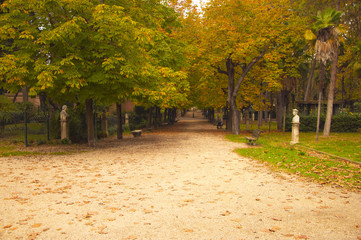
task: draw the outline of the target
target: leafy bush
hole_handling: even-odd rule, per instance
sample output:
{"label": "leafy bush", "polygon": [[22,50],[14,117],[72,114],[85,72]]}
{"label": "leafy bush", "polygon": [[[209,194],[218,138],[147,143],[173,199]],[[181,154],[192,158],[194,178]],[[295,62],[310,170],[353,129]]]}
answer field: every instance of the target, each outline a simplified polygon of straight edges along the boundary
{"label": "leafy bush", "polygon": [[331,126],[331,131],[336,132],[356,132],[360,130],[361,128],[361,115],[359,114],[340,114],[333,116]]}
{"label": "leafy bush", "polygon": [[71,108],[68,107],[69,121],[69,136],[71,141],[74,142],[86,142],[87,140],[87,127],[86,120],[85,107]]}
{"label": "leafy bush", "polygon": [[[340,113],[342,114],[337,114],[332,117],[331,128],[331,132],[358,132],[361,128],[361,114],[356,114]],[[300,115],[300,132],[311,132],[316,131],[317,121],[317,115]],[[293,115],[288,115],[286,118],[286,131],[292,131],[292,121]],[[320,132],[323,128],[325,123],[325,116],[326,115],[322,114],[320,120]]]}

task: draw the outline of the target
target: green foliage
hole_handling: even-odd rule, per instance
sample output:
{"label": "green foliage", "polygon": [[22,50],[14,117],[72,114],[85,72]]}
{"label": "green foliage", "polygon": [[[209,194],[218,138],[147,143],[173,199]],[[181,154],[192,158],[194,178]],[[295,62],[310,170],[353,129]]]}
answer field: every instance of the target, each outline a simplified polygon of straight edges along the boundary
{"label": "green foliage", "polygon": [[[177,13],[164,2],[159,0],[151,1],[85,1],[79,0],[69,1],[55,0],[50,2],[43,0],[32,2],[21,0],[17,1],[5,1],[1,6],[3,13],[0,17],[0,34],[1,38],[0,47],[0,75],[5,81],[0,84],[14,93],[24,86],[29,87],[31,95],[46,93],[53,101],[61,103],[67,101],[83,103],[87,99],[93,99],[103,103],[110,104],[132,96],[133,89],[138,89],[138,93],[135,98],[143,104],[155,104],[169,106],[182,105],[186,100],[188,90],[186,76],[182,68],[186,59],[182,53],[183,45],[173,35],[174,30],[180,27]],[[7,53],[2,54],[1,49]]]}
{"label": "green foliage", "polygon": [[342,12],[340,11],[335,11],[337,10],[330,8],[325,9],[327,10],[322,11],[318,11],[317,14],[314,19],[315,21],[313,25],[313,28],[317,31],[322,30],[320,29],[328,28],[335,25],[340,19]]}
{"label": "green foliage", "polygon": [[332,123],[331,130],[334,132],[360,132],[361,130],[361,114],[337,114],[332,117]]}
{"label": "green foliage", "polygon": [[[332,117],[332,121],[331,132],[359,132],[361,128],[361,114],[353,114],[343,113],[341,114],[336,114]],[[316,132],[317,116],[315,115],[300,115],[300,132]],[[286,131],[292,131],[292,120],[293,116],[289,114],[286,118]],[[320,129],[322,129],[324,125],[325,121],[325,115],[321,115],[320,122]]]}
{"label": "green foliage", "polygon": [[65,145],[69,145],[71,142],[69,139],[65,138],[61,140],[61,143]]}

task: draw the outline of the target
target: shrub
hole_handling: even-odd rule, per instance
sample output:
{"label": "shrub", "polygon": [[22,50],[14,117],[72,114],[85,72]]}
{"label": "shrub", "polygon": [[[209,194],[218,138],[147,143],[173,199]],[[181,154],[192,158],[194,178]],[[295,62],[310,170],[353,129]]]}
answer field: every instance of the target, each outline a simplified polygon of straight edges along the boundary
{"label": "shrub", "polygon": [[[361,115],[357,114],[341,113],[342,114],[337,114],[332,117],[331,128],[331,132],[358,132],[361,127]],[[317,121],[317,115],[300,115],[300,132],[311,132],[316,131]],[[292,121],[293,115],[288,115],[286,118],[286,131],[292,131]],[[324,127],[325,119],[325,115],[322,113],[320,120],[320,132]]]}
{"label": "shrub", "polygon": [[359,114],[340,114],[333,116],[331,126],[331,131],[334,132],[357,132],[360,128],[361,130],[361,115]]}

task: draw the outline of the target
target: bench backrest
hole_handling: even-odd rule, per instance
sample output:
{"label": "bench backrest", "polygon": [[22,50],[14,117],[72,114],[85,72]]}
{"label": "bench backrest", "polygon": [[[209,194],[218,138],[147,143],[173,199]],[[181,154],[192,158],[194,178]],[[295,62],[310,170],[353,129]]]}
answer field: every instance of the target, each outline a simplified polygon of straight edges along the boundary
{"label": "bench backrest", "polygon": [[258,138],[263,131],[259,129],[257,129],[252,132],[252,136],[258,139]]}

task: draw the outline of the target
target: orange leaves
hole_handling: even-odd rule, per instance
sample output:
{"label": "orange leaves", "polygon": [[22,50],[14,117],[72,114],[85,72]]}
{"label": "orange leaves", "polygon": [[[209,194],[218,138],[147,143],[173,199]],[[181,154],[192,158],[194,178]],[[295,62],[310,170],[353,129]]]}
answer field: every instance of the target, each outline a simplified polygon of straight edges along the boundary
{"label": "orange leaves", "polygon": [[36,223],[30,226],[33,228],[37,228],[41,226],[43,224],[41,223]]}

